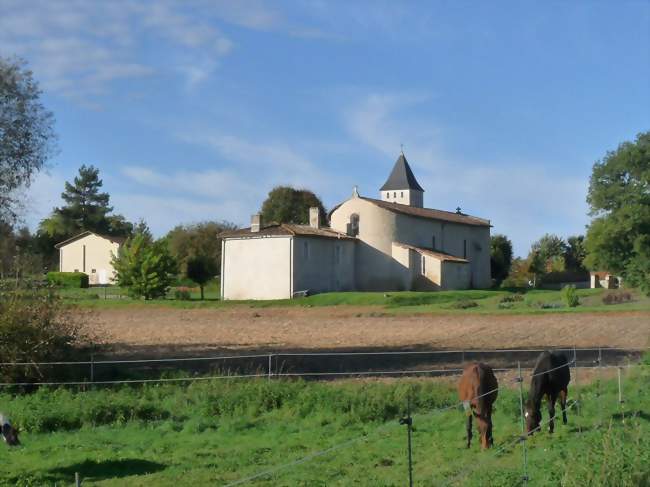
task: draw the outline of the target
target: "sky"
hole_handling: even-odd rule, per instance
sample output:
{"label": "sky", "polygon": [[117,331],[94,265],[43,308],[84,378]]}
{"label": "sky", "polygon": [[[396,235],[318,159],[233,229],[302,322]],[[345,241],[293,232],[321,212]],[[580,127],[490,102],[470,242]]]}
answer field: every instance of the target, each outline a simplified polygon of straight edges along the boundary
{"label": "sky", "polygon": [[115,211],[132,220],[145,219],[157,236],[179,224],[222,219],[246,226],[274,185],[287,184],[314,190],[328,209],[350,197],[355,184],[363,196],[377,197],[402,147],[424,192],[424,206],[452,211],[460,205],[463,212],[492,220],[492,233],[503,233],[513,241],[516,255],[527,255],[531,243],[547,232],[565,236],[583,233],[589,221],[586,193],[593,164],[620,143],[650,129],[650,1],[496,2],[438,1],[282,1],[158,0],[72,1],[0,0],[0,55],[24,57],[43,89],[43,104],[55,114],[59,152],[27,191],[25,221],[32,229],[58,204],[65,180],[71,180],[82,164],[98,166]]}

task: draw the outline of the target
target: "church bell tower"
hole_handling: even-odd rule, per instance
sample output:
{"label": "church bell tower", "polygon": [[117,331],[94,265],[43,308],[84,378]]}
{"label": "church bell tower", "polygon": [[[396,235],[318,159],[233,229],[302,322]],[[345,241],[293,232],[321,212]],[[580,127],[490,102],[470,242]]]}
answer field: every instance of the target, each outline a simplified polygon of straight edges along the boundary
{"label": "church bell tower", "polygon": [[424,190],[418,183],[402,151],[398,158],[387,180],[380,189],[381,200],[421,208],[423,207],[423,196]]}

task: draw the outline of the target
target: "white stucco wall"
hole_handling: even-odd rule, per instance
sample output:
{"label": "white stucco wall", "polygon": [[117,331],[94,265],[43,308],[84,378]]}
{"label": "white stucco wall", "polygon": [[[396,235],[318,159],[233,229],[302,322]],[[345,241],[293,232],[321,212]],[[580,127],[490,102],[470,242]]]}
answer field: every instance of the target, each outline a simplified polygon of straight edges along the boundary
{"label": "white stucco wall", "polygon": [[293,248],[291,236],[243,238],[224,239],[222,245],[222,270],[221,287],[222,299],[236,300],[247,299],[281,299],[290,298],[293,292],[291,274],[292,274]]}
{"label": "white stucco wall", "polygon": [[358,290],[378,291],[385,290],[400,290],[401,280],[395,278],[395,263],[392,257],[392,243],[399,240],[396,236],[396,215],[360,198],[352,198],[345,202],[331,214],[330,225],[333,229],[343,233],[347,233],[351,214],[359,214],[359,229],[355,263],[356,285]]}
{"label": "white stucco wall", "polygon": [[347,232],[351,214],[359,214],[359,229],[357,251],[356,283],[359,290],[403,290],[404,280],[400,267],[395,265],[401,261],[393,259],[393,242],[399,242],[419,247],[428,248],[435,247],[437,251],[469,259],[470,287],[479,288],[486,288],[491,286],[489,249],[490,237],[490,228],[459,224],[395,213],[381,208],[372,203],[360,198],[351,198],[342,204],[332,213],[330,223],[332,228],[341,232]]}
{"label": "white stucco wall", "polygon": [[65,245],[59,249],[59,270],[62,272],[83,272],[89,275],[90,284],[107,284],[114,281],[114,269],[111,263],[112,256],[117,254],[119,248],[119,244],[97,235],[91,234]]}
{"label": "white stucco wall", "polygon": [[450,261],[443,261],[441,264],[441,274],[442,276],[441,289],[446,290],[457,290],[468,289],[472,286],[471,280],[472,278],[470,265],[466,263]]}
{"label": "white stucco wall", "polygon": [[294,241],[293,266],[294,284],[294,292],[308,290],[312,293],[339,291],[349,291],[355,289],[354,271],[355,253],[355,242],[351,240],[295,236]]}

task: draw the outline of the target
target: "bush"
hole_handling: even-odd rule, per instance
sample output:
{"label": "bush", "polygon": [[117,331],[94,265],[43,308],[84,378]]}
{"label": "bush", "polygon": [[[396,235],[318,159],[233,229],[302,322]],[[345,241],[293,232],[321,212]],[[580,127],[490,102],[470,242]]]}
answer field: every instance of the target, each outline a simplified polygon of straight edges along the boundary
{"label": "bush", "polygon": [[511,303],[520,302],[524,301],[524,296],[521,294],[514,294],[510,295],[504,296],[500,299],[499,303]]}
{"label": "bush", "polygon": [[63,288],[89,288],[89,278],[87,274],[79,272],[47,272],[47,282],[51,285]]}
{"label": "bush", "polygon": [[176,288],[174,292],[174,296],[176,300],[184,300],[186,301],[191,299],[191,296],[190,289],[186,287],[178,287],[180,288]]}
{"label": "bush", "polygon": [[[16,288],[0,287],[0,356],[3,362],[25,362],[29,363],[71,360],[78,360],[79,348],[89,343],[89,338],[82,333],[80,324],[51,289],[43,289],[28,283],[22,283],[21,287]],[[55,378],[52,374],[61,369],[47,370],[34,365],[18,367],[0,367],[0,379],[4,382],[30,382],[43,379]]]}
{"label": "bush", "polygon": [[619,293],[609,293],[605,294],[602,298],[602,302],[607,305],[616,304],[620,304],[632,301],[632,295],[628,292],[621,292]]}
{"label": "bush", "polygon": [[497,306],[498,309],[512,309],[514,306],[515,305],[511,302],[499,302]]}
{"label": "bush", "polygon": [[451,303],[450,308],[455,309],[466,309],[476,307],[478,307],[478,303],[475,301],[466,299],[462,299],[452,304]]}
{"label": "bush", "polygon": [[580,303],[575,286],[571,285],[563,287],[562,292],[561,290],[563,300],[568,307],[577,307]]}

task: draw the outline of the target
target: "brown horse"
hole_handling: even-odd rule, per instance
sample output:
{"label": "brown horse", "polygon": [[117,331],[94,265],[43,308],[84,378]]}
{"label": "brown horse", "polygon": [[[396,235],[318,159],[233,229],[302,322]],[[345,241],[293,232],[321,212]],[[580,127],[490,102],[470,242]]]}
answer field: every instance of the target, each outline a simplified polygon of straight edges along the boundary
{"label": "brown horse", "polygon": [[474,363],[465,367],[458,386],[459,398],[463,403],[467,416],[467,448],[471,446],[472,432],[472,417],[476,416],[482,448],[488,448],[493,444],[491,415],[493,405],[497,398],[498,392],[498,382],[490,366],[482,363]]}

